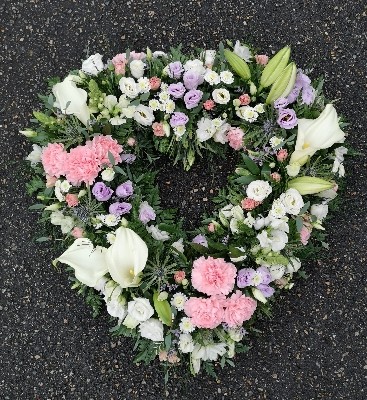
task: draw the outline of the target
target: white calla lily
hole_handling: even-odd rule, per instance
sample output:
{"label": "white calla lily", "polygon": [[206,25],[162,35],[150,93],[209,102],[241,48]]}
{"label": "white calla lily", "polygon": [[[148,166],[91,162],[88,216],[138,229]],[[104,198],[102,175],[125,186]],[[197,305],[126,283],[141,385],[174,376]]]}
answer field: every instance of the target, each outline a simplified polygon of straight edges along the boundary
{"label": "white calla lily", "polygon": [[98,246],[95,248],[90,240],[85,238],[80,238],[75,240],[73,244],[58,258],[58,261],[68,265],[74,269],[76,278],[81,282],[88,286],[92,287],[96,286],[97,282],[109,271],[105,262],[105,256],[107,249],[103,247]]}
{"label": "white calla lily", "polygon": [[98,246],[95,248],[90,240],[83,238],[77,239],[57,260],[72,267],[75,271],[75,275],[78,280],[90,287],[94,287],[102,276],[109,272],[113,280],[123,288],[139,286],[140,280],[139,274],[143,271],[146,264],[148,256],[148,249],[145,242],[135,232],[128,228],[120,227],[115,232],[116,238],[114,242],[108,249],[103,247]]}
{"label": "white calla lily", "polygon": [[344,141],[345,135],[339,126],[337,112],[332,104],[327,104],[325,108],[317,119],[299,119],[298,124],[298,130],[295,150],[292,154],[290,160],[290,164],[298,163],[300,165],[304,165],[311,156],[317,151],[321,149],[327,149],[336,143],[340,143]]}
{"label": "white calla lily", "polygon": [[148,256],[148,249],[146,244],[132,229],[121,227],[116,230],[116,238],[113,244],[108,249],[106,253],[106,261],[108,266],[108,270],[113,280],[120,284],[121,288],[133,287],[139,285],[139,275],[143,270],[146,264]]}
{"label": "white calla lily", "polygon": [[52,91],[56,99],[54,106],[60,109],[64,113],[69,115],[70,114],[75,115],[86,127],[88,121],[90,117],[90,113],[89,109],[87,105],[87,98],[88,96],[86,91],[82,89],[77,87],[74,81],[72,76],[67,76],[62,82],[58,83],[53,86]]}

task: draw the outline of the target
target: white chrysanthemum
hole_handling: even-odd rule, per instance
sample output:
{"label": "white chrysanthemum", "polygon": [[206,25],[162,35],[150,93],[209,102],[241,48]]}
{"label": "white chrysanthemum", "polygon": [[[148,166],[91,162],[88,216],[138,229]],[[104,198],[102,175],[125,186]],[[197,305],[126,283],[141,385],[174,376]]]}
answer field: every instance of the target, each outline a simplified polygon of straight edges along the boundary
{"label": "white chrysanthemum", "polygon": [[232,73],[230,71],[226,70],[220,73],[220,79],[223,83],[228,84],[232,84],[234,82],[234,78]]}
{"label": "white chrysanthemum", "polygon": [[150,84],[149,79],[146,77],[140,77],[137,82],[138,88],[140,93],[147,93],[149,92],[151,87]]}
{"label": "white chrysanthemum", "polygon": [[155,111],[159,110],[161,106],[160,102],[156,99],[151,99],[148,104],[149,104],[149,107],[154,111]]}
{"label": "white chrysanthemum", "polygon": [[163,103],[163,107],[165,112],[169,114],[172,114],[174,112],[176,104],[175,103],[173,100],[167,100],[167,101]]}
{"label": "white chrysanthemum", "polygon": [[269,213],[272,217],[277,218],[281,218],[285,216],[286,214],[286,208],[282,201],[279,199],[275,199],[272,205],[272,207]]}
{"label": "white chrysanthemum", "polygon": [[247,186],[246,193],[249,198],[254,200],[257,201],[261,202],[266,198],[269,196],[272,191],[272,187],[270,185],[267,181],[259,180],[257,180],[252,182]]}
{"label": "white chrysanthemum", "polygon": [[107,233],[106,236],[107,242],[112,245],[115,242],[116,238],[115,234],[113,233]]}
{"label": "white chrysanthemum", "polygon": [[236,112],[237,116],[245,120],[250,123],[256,121],[258,117],[258,114],[253,107],[247,106],[242,106],[244,107],[239,107]]}
{"label": "white chrysanthemum", "polygon": [[203,142],[209,139],[215,134],[216,130],[215,126],[213,124],[211,119],[207,118],[201,118],[198,122],[196,133],[197,137],[200,142]]}
{"label": "white chrysanthemum", "polygon": [[257,113],[261,114],[265,112],[264,104],[257,104],[254,108],[254,109]]}
{"label": "white chrysanthemum", "polygon": [[[60,189],[63,193],[67,193],[70,189],[72,186],[67,180],[63,180],[60,184]],[[61,182],[59,181],[57,181],[56,184],[55,184],[56,186],[57,182]]]}
{"label": "white chrysanthemum", "polygon": [[227,89],[221,88],[219,89],[215,89],[212,93],[213,101],[219,104],[227,104],[230,100],[230,93]]}
{"label": "white chrysanthemum", "polygon": [[185,125],[179,125],[181,126],[174,127],[173,130],[175,134],[176,137],[178,138],[182,137],[185,133],[186,132],[186,128]]}
{"label": "white chrysanthemum", "polygon": [[286,212],[293,215],[298,215],[301,209],[304,205],[304,202],[301,195],[300,194],[296,189],[290,188],[292,189],[288,189],[285,193],[281,194],[280,199],[284,205],[286,209]]}
{"label": "white chrysanthemum", "polygon": [[211,85],[216,85],[220,83],[220,76],[215,71],[211,70],[207,70],[207,71],[204,76],[204,80],[210,84]]}
{"label": "white chrysanthemum", "polygon": [[160,230],[157,226],[152,225],[146,227],[147,231],[151,234],[154,239],[160,241],[165,241],[169,239],[170,238],[169,234],[165,231]]}
{"label": "white chrysanthemum", "polygon": [[183,317],[179,325],[181,332],[186,333],[190,333],[194,331],[195,330],[195,326],[193,324],[190,317]]}
{"label": "white chrysanthemum", "polygon": [[191,353],[194,349],[194,344],[192,336],[189,334],[181,334],[179,338],[179,348],[182,353]]}
{"label": "white chrysanthemum", "polygon": [[165,102],[170,99],[170,96],[168,92],[166,91],[161,91],[159,94],[159,99],[163,102]]}
{"label": "white chrysanthemum", "polygon": [[211,121],[213,126],[214,126],[216,130],[222,125],[224,121],[220,118],[216,118]]}
{"label": "white chrysanthemum", "polygon": [[167,92],[168,90],[169,85],[166,83],[162,82],[160,87],[162,92]]}
{"label": "white chrysanthemum", "polygon": [[108,214],[104,216],[104,220],[103,222],[105,225],[110,227],[115,226],[120,222],[120,216],[119,216],[112,214]]}
{"label": "white chrysanthemum", "polygon": [[187,296],[180,292],[174,294],[171,301],[171,305],[175,307],[178,311],[182,311],[184,308],[185,303],[187,300]]}
{"label": "white chrysanthemum", "polygon": [[283,138],[277,137],[278,136],[274,136],[270,138],[269,142],[272,148],[274,148],[278,146],[283,142]]}

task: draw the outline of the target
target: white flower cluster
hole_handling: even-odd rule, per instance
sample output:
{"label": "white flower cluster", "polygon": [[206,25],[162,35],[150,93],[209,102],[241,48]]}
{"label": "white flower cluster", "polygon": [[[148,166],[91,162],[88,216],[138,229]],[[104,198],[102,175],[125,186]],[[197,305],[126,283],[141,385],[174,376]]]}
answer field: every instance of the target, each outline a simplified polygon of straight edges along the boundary
{"label": "white flower cluster", "polygon": [[201,142],[208,141],[211,137],[215,141],[220,143],[224,143],[228,140],[225,135],[228,130],[230,129],[230,125],[224,120],[220,118],[216,118],[212,120],[213,119],[202,117],[198,122],[196,133],[198,140]]}

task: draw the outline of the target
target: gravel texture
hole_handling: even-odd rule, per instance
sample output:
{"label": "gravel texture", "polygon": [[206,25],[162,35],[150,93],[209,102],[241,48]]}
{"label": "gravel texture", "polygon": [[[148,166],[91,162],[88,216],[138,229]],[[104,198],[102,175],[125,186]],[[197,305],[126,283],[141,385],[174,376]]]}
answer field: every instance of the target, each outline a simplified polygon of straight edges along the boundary
{"label": "gravel texture", "polygon": [[[190,378],[178,373],[165,390],[158,364],[134,366],[132,344],[128,339],[112,339],[108,333],[109,322],[106,314],[94,321],[90,310],[76,293],[70,290],[66,274],[53,269],[50,262],[56,255],[52,248],[32,242],[37,217],[26,210],[33,201],[24,194],[28,172],[22,161],[32,148],[17,131],[27,126],[32,110],[38,106],[37,93],[45,91],[45,79],[79,67],[85,49],[111,56],[126,48],[143,49],[147,44],[153,50],[168,49],[170,45],[182,42],[185,47],[207,45],[211,48],[224,38],[247,38],[269,54],[288,43],[292,45],[294,58],[300,66],[315,67],[312,76],[325,75],[327,95],[339,99],[336,106],[351,121],[349,141],[360,153],[366,150],[366,9],[362,0],[264,0],[250,1],[218,0],[155,1],[39,0],[18,1],[2,0],[0,4],[1,51],[0,55],[1,167],[0,229],[1,235],[1,328],[0,399],[78,399],[97,400],[163,399],[167,396],[179,399],[263,399],[280,400],[345,399],[362,400],[367,398],[366,323],[366,284],[367,162],[364,154],[347,161],[347,190],[340,210],[328,224],[330,250],[324,259],[306,265],[310,278],[298,282],[290,292],[283,295],[274,310],[273,318],[260,324],[261,335],[253,341],[253,349],[247,354],[236,358],[236,367],[220,371],[218,380],[206,377]],[[181,206],[183,215],[190,215],[192,225],[200,214],[195,204],[210,202],[211,191],[223,185],[227,166],[221,161],[221,179],[204,162],[202,171],[197,168],[182,186],[182,172],[166,168],[160,179],[166,203]]]}

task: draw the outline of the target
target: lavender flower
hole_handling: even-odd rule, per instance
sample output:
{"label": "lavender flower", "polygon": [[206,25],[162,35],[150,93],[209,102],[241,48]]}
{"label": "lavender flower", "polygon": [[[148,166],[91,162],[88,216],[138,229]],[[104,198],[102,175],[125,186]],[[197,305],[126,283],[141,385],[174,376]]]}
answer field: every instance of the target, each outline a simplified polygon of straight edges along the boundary
{"label": "lavender flower", "polygon": [[135,161],[136,157],[134,154],[121,154],[121,159],[122,161],[128,163],[126,164],[131,164]]}
{"label": "lavender flower", "polygon": [[303,89],[302,92],[302,102],[305,104],[310,105],[314,102],[315,98],[315,89],[311,86],[308,87]]}
{"label": "lavender flower", "polygon": [[170,78],[173,78],[178,79],[181,77],[182,73],[184,70],[182,65],[181,62],[177,61],[175,62],[173,62],[168,65],[168,74]]}
{"label": "lavender flower", "polygon": [[98,182],[93,186],[92,191],[92,192],[95,197],[98,201],[106,201],[110,199],[113,193],[113,191],[110,187],[106,186],[103,182]]}
{"label": "lavender flower", "polygon": [[281,109],[286,107],[290,104],[289,103],[287,99],[288,98],[280,97],[282,98],[278,98],[274,103],[274,108],[277,109]]}
{"label": "lavender flower", "polygon": [[168,88],[168,93],[173,97],[176,99],[182,98],[186,90],[182,82],[178,82],[180,83],[174,83],[169,85]]}
{"label": "lavender flower", "polygon": [[189,120],[188,116],[185,114],[181,112],[174,112],[170,120],[170,125],[173,127],[182,126],[186,124]]}
{"label": "lavender flower", "polygon": [[145,224],[152,220],[155,220],[156,216],[156,214],[154,210],[148,203],[148,202],[145,201],[141,203],[139,209],[139,218],[142,223]]}
{"label": "lavender flower", "polygon": [[183,76],[184,85],[188,90],[197,89],[198,85],[202,84],[204,80],[204,78],[195,71],[190,69],[191,70],[186,71]]}
{"label": "lavender flower", "polygon": [[280,109],[279,112],[277,122],[278,123],[280,127],[287,129],[291,129],[295,127],[298,123],[298,120],[295,111],[292,109],[287,108],[285,109]]}
{"label": "lavender flower", "polygon": [[118,216],[129,213],[131,210],[132,206],[130,203],[122,202],[115,202],[109,206],[109,213]]}
{"label": "lavender flower", "polygon": [[264,296],[264,297],[268,297],[272,296],[274,292],[273,288],[268,285],[273,280],[271,275],[269,271],[266,267],[259,267],[256,271],[251,268],[245,268],[238,271],[237,278],[237,287],[242,288],[249,286],[253,286],[260,290]]}
{"label": "lavender flower", "polygon": [[193,238],[192,243],[200,244],[201,245],[205,247],[208,247],[208,244],[207,240],[205,236],[201,234],[199,234]]}
{"label": "lavender flower", "polygon": [[123,198],[131,196],[133,193],[133,186],[131,181],[129,180],[120,185],[116,188],[116,195],[119,197]]}
{"label": "lavender flower", "polygon": [[185,104],[187,109],[191,109],[196,107],[199,103],[202,98],[203,94],[203,92],[199,90],[191,90],[185,94],[184,99]]}

